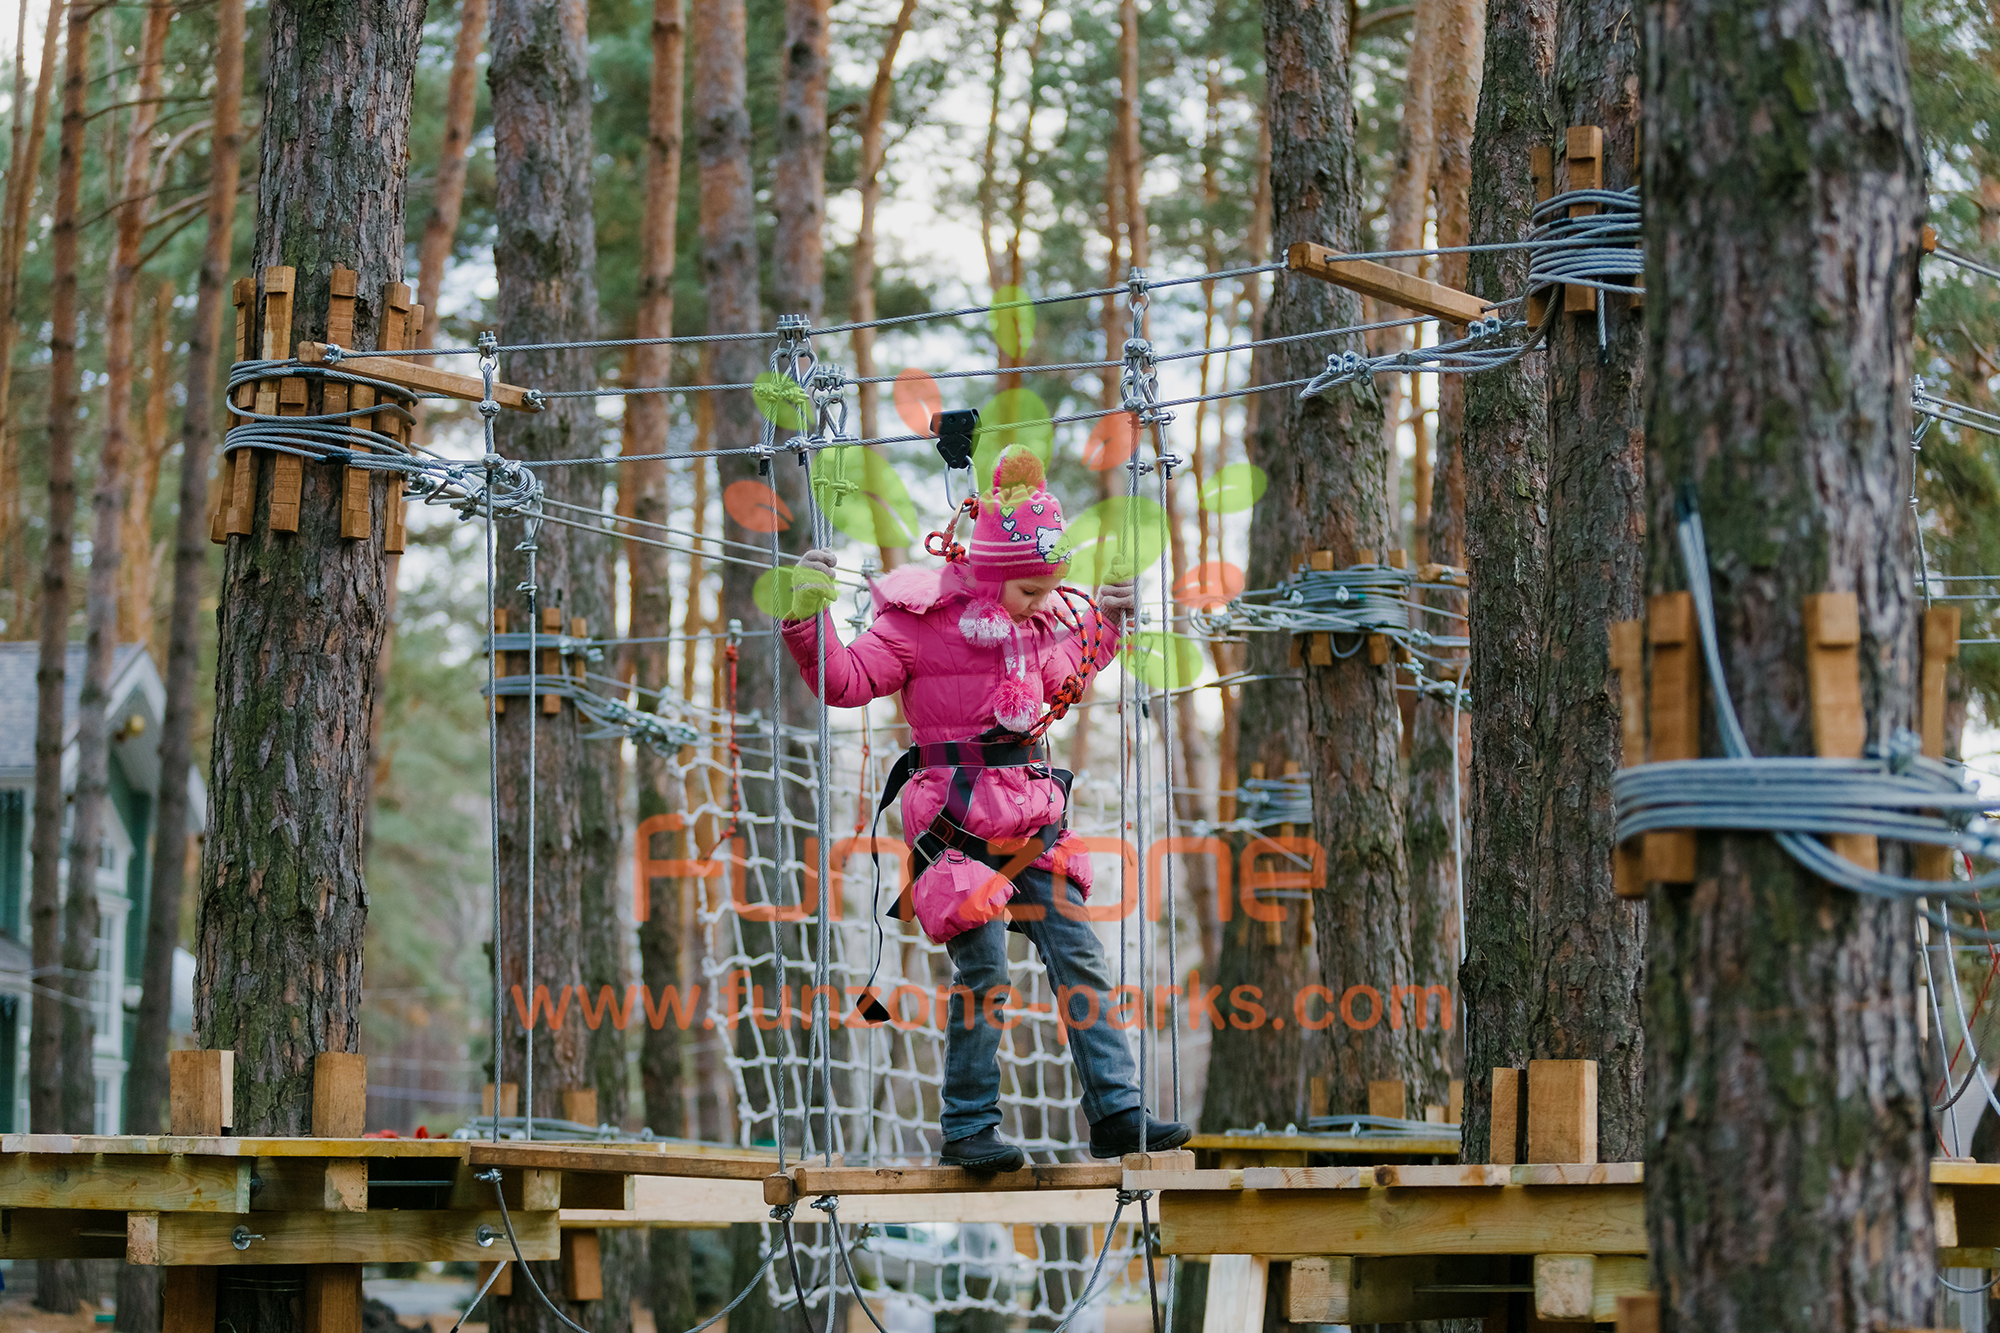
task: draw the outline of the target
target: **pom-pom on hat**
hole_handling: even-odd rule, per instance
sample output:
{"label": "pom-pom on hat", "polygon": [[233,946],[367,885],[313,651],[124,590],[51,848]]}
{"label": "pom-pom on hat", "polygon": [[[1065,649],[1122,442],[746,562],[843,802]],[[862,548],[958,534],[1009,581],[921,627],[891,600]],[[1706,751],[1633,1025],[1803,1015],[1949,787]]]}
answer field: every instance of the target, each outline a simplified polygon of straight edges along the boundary
{"label": "pom-pom on hat", "polygon": [[975,577],[988,583],[1060,573],[1068,563],[1068,554],[1058,550],[1065,523],[1058,500],[1046,490],[1044,469],[1039,458],[1028,449],[1016,446],[1004,451],[994,470],[992,494],[982,498],[967,550],[967,561]]}

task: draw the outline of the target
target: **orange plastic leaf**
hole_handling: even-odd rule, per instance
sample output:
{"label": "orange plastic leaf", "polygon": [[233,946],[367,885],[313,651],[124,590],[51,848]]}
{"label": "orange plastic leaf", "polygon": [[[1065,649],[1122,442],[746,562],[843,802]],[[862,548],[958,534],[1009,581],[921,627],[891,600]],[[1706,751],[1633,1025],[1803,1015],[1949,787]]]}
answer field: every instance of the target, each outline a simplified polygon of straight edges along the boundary
{"label": "orange plastic leaf", "polygon": [[1231,562],[1216,560],[1207,562],[1187,572],[1173,584],[1172,595],[1175,602],[1183,606],[1206,609],[1224,605],[1242,592],[1245,585],[1245,577],[1242,570]]}
{"label": "orange plastic leaf", "polygon": [[900,418],[912,433],[924,435],[930,434],[932,417],[942,412],[942,394],[935,380],[922,369],[908,368],[898,373],[893,386],[893,397]]}
{"label": "orange plastic leaf", "polygon": [[745,530],[758,533],[784,532],[788,529],[793,517],[787,505],[767,484],[751,479],[744,479],[731,483],[725,490],[723,500],[726,513]]}
{"label": "orange plastic leaf", "polygon": [[1083,447],[1082,460],[1087,469],[1100,472],[1121,466],[1130,459],[1134,451],[1137,435],[1133,414],[1120,412],[1099,420]]}

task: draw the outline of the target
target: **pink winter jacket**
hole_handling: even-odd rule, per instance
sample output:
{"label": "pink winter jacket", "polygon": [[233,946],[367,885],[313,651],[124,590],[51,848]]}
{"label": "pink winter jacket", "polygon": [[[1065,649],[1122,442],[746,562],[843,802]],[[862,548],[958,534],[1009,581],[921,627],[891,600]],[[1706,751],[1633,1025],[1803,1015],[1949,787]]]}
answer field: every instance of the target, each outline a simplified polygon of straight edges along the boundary
{"label": "pink winter jacket", "polygon": [[[850,646],[841,644],[829,613],[820,613],[825,629],[827,687],[821,696],[833,707],[856,707],[898,691],[917,745],[969,740],[999,724],[1018,731],[1033,725],[1066,676],[1079,669],[1087,638],[1072,632],[1046,610],[1017,625],[959,564],[940,569],[903,566],[873,582],[874,624]],[[916,915],[927,935],[939,943],[1001,915],[1016,889],[992,868],[953,849],[927,868],[911,888]],[[970,833],[997,840],[1027,838],[1064,815],[1061,785],[1022,766],[979,770],[964,825]],[[906,840],[912,841],[929,826],[945,802],[953,769],[920,769],[903,788],[901,807]],[[1087,896],[1091,882],[1090,859],[1066,829],[1054,847],[1031,864],[1044,870],[1058,867]],[[782,635],[808,685],[819,691],[814,620],[785,622]],[[1109,663],[1118,643],[1117,626],[1106,620],[1100,630],[1096,664]]]}

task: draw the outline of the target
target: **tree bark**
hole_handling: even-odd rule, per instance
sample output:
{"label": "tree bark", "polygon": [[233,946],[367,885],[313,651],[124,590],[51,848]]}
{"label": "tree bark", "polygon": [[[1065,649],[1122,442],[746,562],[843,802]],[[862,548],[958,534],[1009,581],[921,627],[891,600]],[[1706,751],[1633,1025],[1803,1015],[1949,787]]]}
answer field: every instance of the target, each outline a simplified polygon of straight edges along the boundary
{"label": "tree bark", "polygon": [[[59,45],[58,36],[65,0],[50,0],[39,64],[25,135],[18,133],[20,97],[18,90],[15,103],[17,132],[7,178],[4,221],[0,226],[0,339],[0,433],[9,433],[13,350],[18,333],[18,308],[21,268],[27,240],[28,222],[37,186]],[[17,559],[25,559],[25,545],[19,541],[18,528],[11,535],[15,544],[0,551],[0,556],[10,556],[18,547]],[[17,597],[13,618],[25,625],[26,607]],[[17,90],[21,70],[17,51]],[[24,23],[27,6],[23,2],[20,12]]]}
{"label": "tree bark", "polygon": [[824,306],[824,254],[827,63],[827,0],[785,0],[784,78],[781,89],[772,195],[776,222],[773,259],[774,300],[780,313],[806,313],[816,324]]}
{"label": "tree bark", "polygon": [[[875,285],[876,279],[875,224],[882,191],[881,176],[886,154],[884,137],[894,84],[894,68],[901,42],[908,32],[919,0],[903,0],[885,39],[861,122],[859,140],[858,186],[860,194],[860,218],[852,251],[850,321],[857,323],[872,321],[876,315]],[[857,393],[861,437],[867,439],[877,438],[880,385],[860,384]],[[861,327],[850,336],[856,376],[864,379],[875,374],[873,356],[875,330]]]}
{"label": "tree bark", "polygon": [[[1421,248],[1425,238],[1435,137],[1433,104],[1436,82],[1432,67],[1448,0],[1417,0],[1397,136],[1395,162],[1383,208],[1387,217],[1386,246],[1391,251]],[[1397,495],[1398,441],[1404,417],[1404,379],[1391,375],[1385,383],[1384,427],[1391,466],[1388,499],[1393,528],[1400,532],[1401,506]],[[1410,540],[1420,562],[1426,557],[1431,456],[1421,440],[1413,458],[1412,489],[1416,522]],[[1413,332],[1401,328],[1382,331],[1378,351],[1392,352],[1413,346]],[[1419,273],[1420,257],[1385,260],[1389,265],[1407,273]],[[1414,407],[1417,377],[1410,376],[1411,402]]]}
{"label": "tree bark", "polygon": [[415,300],[430,312],[418,334],[417,347],[434,346],[440,286],[458,228],[469,162],[469,151],[477,104],[477,63],[488,23],[490,0],[461,0],[460,27],[446,93],[444,132],[440,149],[431,206],[426,214],[418,250],[418,279]]}
{"label": "tree bark", "polygon": [[[676,232],[682,152],[685,31],[682,0],[655,0],[651,31],[652,57],[637,337],[664,338],[672,335]],[[685,984],[681,967],[691,882],[675,876],[635,887],[651,901],[637,928],[642,982],[653,995]],[[646,1122],[656,1133],[682,1137],[686,1132],[683,1092],[687,1074],[683,1035],[674,1023],[641,1032],[640,1067]],[[648,1237],[648,1303],[658,1328],[679,1329],[696,1322],[687,1235],[677,1230],[659,1228]],[[670,635],[673,631],[670,554],[659,546],[631,541],[626,549],[630,586],[629,634],[639,640]],[[685,810],[684,784],[669,759],[642,744],[636,750],[637,813],[641,823]],[[664,524],[669,510],[669,482],[664,461],[624,464],[620,490],[637,521]],[[634,452],[658,452],[666,446],[669,425],[668,400],[662,395],[641,395],[625,400]],[[669,643],[639,643],[631,648],[635,684],[642,690],[673,691]],[[669,382],[673,363],[669,346],[634,348],[635,384],[659,385]],[[643,854],[683,860],[691,855],[685,832],[647,833]],[[648,708],[655,699],[641,692],[636,704]],[[691,661],[696,647],[690,639],[682,648]],[[690,577],[688,598],[695,598],[695,580]]]}
{"label": "tree bark", "polygon": [[[1492,1067],[1516,1065],[1528,1048],[1528,979],[1535,964],[1527,923],[1536,871],[1538,805],[1532,739],[1539,698],[1537,681],[1546,545],[1547,402],[1543,354],[1537,350],[1513,365],[1468,377],[1464,433],[1471,638],[1468,674],[1473,699],[1466,898],[1466,956],[1459,973],[1467,1042],[1461,1159],[1487,1162]],[[1472,153],[1481,166],[1470,194],[1470,235],[1475,244],[1515,241],[1527,233],[1532,212],[1531,149],[1552,142],[1551,92],[1557,0],[1493,0],[1487,7],[1486,57]],[[1472,256],[1468,290],[1496,302],[1523,293],[1528,265],[1525,252],[1503,251]]]}
{"label": "tree bark", "polygon": [[[174,543],[174,575],[165,676],[165,702],[159,746],[161,781],[157,804],[140,1002],[136,1015],[125,1114],[127,1133],[159,1133],[167,1094],[173,955],[179,939],[190,808],[185,774],[192,763],[192,735],[197,712],[196,677],[200,647],[199,604],[208,557],[207,502],[211,451],[216,419],[214,395],[224,294],[228,286],[242,131],[240,112],[243,76],[244,0],[219,0],[210,182],[207,206],[208,232],[197,283],[196,309],[189,330],[178,499]],[[116,1307],[119,1333],[155,1333],[160,1324],[158,1268],[127,1264],[120,1272]]]}
{"label": "tree bark", "polygon": [[[1829,589],[1859,596],[1861,701],[1873,736],[1911,725],[1916,637],[1909,474],[1911,342],[1924,181],[1899,10],[1828,0],[1742,5],[1699,2],[1643,7],[1647,368],[1651,588],[1682,586],[1669,512],[1678,486],[1696,487],[1707,534],[1722,668],[1751,751],[1764,757],[1812,753],[1800,599]],[[1836,889],[1800,871],[1766,835],[1701,835],[1696,885],[1657,886],[1651,894],[1646,1005],[1648,1229],[1664,1330],[1857,1330],[1933,1323],[1935,1238],[1928,1198],[1927,1092],[1917,1028],[1916,938],[1909,908]],[[1904,850],[1883,844],[1884,868],[1900,868]]]}
{"label": "tree bark", "polygon": [[[301,1135],[310,1132],[314,1056],[354,1050],[358,1039],[366,900],[362,846],[370,712],[386,612],[385,566],[380,537],[341,539],[339,467],[306,465],[297,533],[272,532],[266,504],[255,505],[251,533],[229,539],[218,615],[217,716],[212,745],[210,830],[202,872],[196,995],[196,1037],[203,1047],[234,1049],[237,1057],[236,1131],[245,1134]],[[331,269],[340,264],[356,270],[355,342],[374,347],[384,286],[400,277],[410,100],[423,16],[419,0],[371,0],[332,9],[282,0],[271,6],[254,265],[295,268],[292,322],[282,341],[326,338]],[[285,1330],[299,1326],[291,1301],[280,1293],[232,1288],[221,1296],[219,1315],[241,1328]],[[373,532],[386,529],[387,488],[374,488]]]}
{"label": "tree bark", "polygon": [[1122,174],[1123,220],[1125,227],[1126,255],[1129,266],[1143,268],[1149,263],[1148,225],[1143,193],[1144,160],[1141,133],[1143,87],[1140,77],[1139,10],[1137,0],[1120,0],[1120,68],[1117,122],[1118,156]]}
{"label": "tree bark", "polygon": [[[1614,820],[1609,787],[1623,752],[1619,704],[1610,678],[1607,624],[1642,615],[1645,532],[1642,387],[1646,345],[1643,317],[1624,297],[1601,293],[1610,341],[1600,352],[1595,314],[1560,314],[1551,332],[1548,355],[1549,401],[1548,552],[1540,639],[1542,696],[1535,735],[1542,831],[1529,929],[1533,939],[1527,1058],[1584,1058],[1598,1061],[1600,1159],[1634,1161],[1644,1154],[1644,1040],[1639,1018],[1646,923],[1639,903],[1616,898],[1611,883]],[[1603,0],[1568,0],[1559,15],[1554,103],[1557,126],[1602,126],[1604,188],[1621,190],[1636,183],[1639,59],[1637,30]]]}
{"label": "tree bark", "polygon": [[[1322,978],[1336,996],[1357,984],[1386,989],[1412,980],[1411,889],[1406,855],[1394,671],[1351,659],[1305,670],[1306,765],[1313,789],[1313,833],[1325,853],[1326,886],[1313,894],[1314,930]],[[1311,549],[1331,549],[1335,567],[1355,564],[1363,549],[1386,550],[1390,531],[1386,502],[1388,460],[1381,432],[1381,404],[1370,381],[1304,401],[1283,393],[1260,425],[1259,459],[1270,485],[1256,512],[1252,586],[1265,586]],[[1306,239],[1350,249],[1356,241],[1359,213],[1345,10],[1287,0],[1265,0],[1264,21],[1272,136],[1272,203],[1274,252]],[[1436,1040],[1407,1021],[1402,1027],[1340,1034],[1326,1050],[1331,1105],[1360,1108],[1370,1079],[1401,1078],[1415,1101],[1439,1100],[1444,1086],[1423,1050]],[[1357,303],[1345,290],[1309,279],[1280,281],[1268,317],[1267,337],[1356,323]],[[1304,379],[1323,367],[1326,354],[1361,345],[1352,337],[1338,342],[1286,343],[1272,349],[1267,362],[1272,380]]]}
{"label": "tree bark", "polygon": [[120,643],[142,643],[155,655],[153,602],[158,570],[152,539],[152,518],[165,458],[170,446],[167,423],[171,393],[168,379],[173,349],[173,304],[178,283],[168,279],[155,282],[152,318],[147,344],[148,382],[139,435],[139,453],[123,516],[123,550],[130,554],[123,563],[118,599],[118,632]]}
{"label": "tree bark", "polygon": [[[77,422],[77,218],[92,8],[70,8],[65,52],[63,105],[52,250],[48,431],[49,508],[41,589],[37,687],[36,772],[32,842],[31,962],[38,976],[59,978],[66,963],[62,932],[61,860],[64,854],[64,693],[70,620],[75,500],[74,441]],[[37,989],[31,1004],[30,1126],[38,1132],[72,1132],[65,1103],[64,987],[53,981]],[[73,1262],[38,1263],[36,1304],[42,1309],[71,1314],[82,1297],[81,1273]]]}
{"label": "tree bark", "polygon": [[[597,322],[587,21],[583,0],[497,0],[489,65],[495,144],[499,318],[507,344],[552,344],[594,339]],[[501,918],[497,924],[502,995],[509,1002],[517,985],[525,1008],[544,985],[552,998],[579,982],[593,998],[607,985],[620,994],[624,906],[617,897],[619,763],[616,748],[585,738],[573,705],[547,715],[537,698],[513,700],[499,719]],[[578,1016],[527,1039],[516,1014],[500,1047],[503,1066],[521,1077],[526,1115],[561,1116],[564,1091],[596,1089],[599,1119],[619,1124],[625,1115],[627,1078],[619,1035],[609,1023],[588,1032]],[[553,609],[564,633],[580,618],[594,631],[614,623],[609,543],[560,526],[540,529],[532,569],[518,545],[523,530],[510,523],[500,538],[499,588],[535,587],[508,597],[514,615],[532,617]],[[497,424],[497,448],[510,459],[534,460],[593,456],[598,444],[594,401],[559,398],[542,414],[505,414]],[[595,383],[594,360],[587,349],[508,353],[503,365],[509,382],[569,389]],[[535,1278],[566,1316],[604,1330],[629,1328],[629,1303],[613,1291],[632,1275],[608,1269],[605,1300],[579,1304],[561,1298],[559,1265],[535,1264]],[[548,500],[599,508],[605,475],[582,467],[545,469],[542,474]],[[524,1285],[496,1307],[495,1331],[554,1330],[559,1324]],[[544,654],[537,671],[561,664]]]}

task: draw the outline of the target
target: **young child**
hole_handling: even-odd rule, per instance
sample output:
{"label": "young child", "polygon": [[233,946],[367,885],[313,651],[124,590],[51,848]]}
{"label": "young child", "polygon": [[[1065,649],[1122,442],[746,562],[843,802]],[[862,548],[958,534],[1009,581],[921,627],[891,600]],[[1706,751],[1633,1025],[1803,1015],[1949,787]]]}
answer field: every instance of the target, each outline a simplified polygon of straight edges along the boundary
{"label": "young child", "polygon": [[[984,1171],[1019,1170],[1026,1155],[999,1137],[998,1002],[986,1003],[1009,979],[1006,932],[1018,929],[1031,939],[1064,1003],[1093,1156],[1110,1159],[1142,1148],[1170,1150],[1191,1137],[1187,1125],[1152,1120],[1144,1110],[1131,1050],[1109,1022],[1112,981],[1103,948],[1079,909],[1091,888],[1090,861],[1065,826],[1070,773],[1050,767],[1047,745],[1023,741],[1068,675],[1087,681],[1116,651],[1118,618],[1135,607],[1131,581],[1100,587],[1095,661],[1083,661],[1091,625],[1079,636],[1060,622],[1051,603],[1068,563],[1057,547],[1065,521],[1034,454],[1015,449],[999,460],[991,493],[981,498],[966,556],[939,569],[902,566],[874,582],[875,620],[851,647],[842,645],[823,610],[827,681],[821,690],[812,607],[784,623],[783,636],[807,683],[834,707],[855,707],[899,691],[916,744],[904,761],[914,770],[902,792],[903,826],[912,848],[912,904],[926,935],[946,945],[954,966],[941,1111],[944,1163]],[[833,555],[816,549],[803,556],[803,566],[831,575]],[[998,869],[1024,860],[1036,839],[1043,851],[1009,880]]]}

